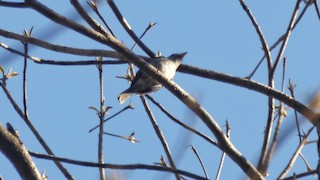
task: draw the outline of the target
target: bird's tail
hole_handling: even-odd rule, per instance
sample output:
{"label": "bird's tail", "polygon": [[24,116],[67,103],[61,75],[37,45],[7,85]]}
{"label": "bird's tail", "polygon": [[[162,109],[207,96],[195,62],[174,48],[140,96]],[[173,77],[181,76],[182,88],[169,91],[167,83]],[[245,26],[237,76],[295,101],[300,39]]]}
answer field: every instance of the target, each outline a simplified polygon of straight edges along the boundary
{"label": "bird's tail", "polygon": [[119,103],[122,104],[132,95],[132,93],[128,93],[125,92],[121,93],[118,97]]}

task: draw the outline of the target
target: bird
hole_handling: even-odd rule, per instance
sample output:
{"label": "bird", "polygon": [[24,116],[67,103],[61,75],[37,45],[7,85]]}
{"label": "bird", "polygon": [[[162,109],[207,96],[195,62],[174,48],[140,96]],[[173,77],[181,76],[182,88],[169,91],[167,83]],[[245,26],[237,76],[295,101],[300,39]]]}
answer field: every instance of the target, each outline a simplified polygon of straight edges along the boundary
{"label": "bird", "polygon": [[[120,94],[118,97],[119,103],[122,104],[133,94],[142,95],[157,91],[158,90],[162,88],[162,84],[161,84],[155,80],[150,76],[144,72],[140,70],[139,70],[136,75],[132,81],[131,86]],[[155,67],[158,70],[167,78],[170,80],[172,80],[175,74],[177,69],[180,65],[184,56],[188,53],[186,52],[178,54],[173,54],[166,58],[167,57],[157,57],[150,60],[149,63]]]}

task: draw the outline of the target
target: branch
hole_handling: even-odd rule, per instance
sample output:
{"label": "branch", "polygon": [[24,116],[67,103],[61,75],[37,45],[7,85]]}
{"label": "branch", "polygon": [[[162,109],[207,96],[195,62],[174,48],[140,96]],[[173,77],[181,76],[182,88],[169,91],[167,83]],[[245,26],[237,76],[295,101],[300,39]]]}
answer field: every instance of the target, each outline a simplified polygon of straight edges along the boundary
{"label": "branch", "polygon": [[86,11],[81,5],[78,0],[70,0],[71,2],[71,3],[77,11],[80,16],[95,30],[101,33],[102,34],[108,35],[109,33],[96,21],[91,17],[90,16]]}
{"label": "branch", "polygon": [[198,161],[199,161],[202,168],[207,179],[209,179],[209,177],[205,167],[201,159],[201,158],[196,149],[192,144],[191,146],[193,151],[197,157]]}
{"label": "branch", "polygon": [[9,159],[14,166],[17,171],[22,179],[27,179],[42,180],[41,176],[33,161],[29,155],[29,154],[27,150],[17,137],[12,134],[7,130],[0,124],[0,149],[3,154]]}
{"label": "branch", "polygon": [[[10,52],[29,59],[34,61],[34,62],[39,64],[56,65],[70,66],[81,65],[97,65],[102,64],[107,65],[126,64],[128,63],[127,60],[120,60],[122,59],[116,60],[105,60],[101,61],[91,60],[85,60],[75,61],[69,60],[61,61],[44,59],[32,56],[29,55],[17,50],[11,48],[7,45],[3,43],[0,42],[0,47],[1,47]],[[92,50],[94,51],[96,51],[97,50]],[[87,50],[90,51],[92,51],[91,50]],[[100,57],[102,56],[97,56]]]}
{"label": "branch", "polygon": [[[109,120],[120,114],[128,109],[134,109],[133,104],[130,103],[130,104],[119,111],[113,115],[104,120],[103,119],[103,123],[104,123]],[[95,130],[95,129],[99,127],[99,125],[98,125],[94,127],[89,130],[89,134],[90,133]]]}
{"label": "branch", "polygon": [[193,128],[185,124],[176,118],[169,112],[156,101],[149,95],[147,94],[148,95],[144,95],[153,103],[166,115],[173,121],[181,126],[186,129],[201,137],[205,140],[211,144],[215,146],[218,146],[218,144],[213,140],[209,137],[205,135]]}
{"label": "branch", "polygon": [[268,46],[268,44],[262,32],[262,31],[259,26],[254,16],[251,12],[250,10],[244,2],[243,0],[239,0],[242,7],[245,11],[250,19],[258,35],[264,51],[265,56],[267,57],[268,63],[268,69],[270,70],[272,66],[272,61],[271,52]]}
{"label": "branch", "polygon": [[[169,159],[170,166],[174,169],[177,169],[175,165],[174,161],[171,154],[170,149],[162,132],[159,127],[155,118],[152,113],[150,108],[144,97],[145,96],[140,96],[142,102],[150,120],[157,135],[163,147],[168,159]],[[176,173],[175,175],[177,180],[179,180],[181,179],[179,175]]]}
{"label": "branch", "polygon": [[271,70],[270,76],[274,76],[276,68],[282,57],[284,52],[290,36],[296,21],[298,12],[300,6],[301,0],[297,0],[297,2],[294,10],[289,24],[287,30],[285,34],[285,37],[280,48],[278,55],[273,66]]}
{"label": "branch", "polygon": [[[295,118],[296,125],[298,133],[299,140],[301,143],[301,137],[302,139],[300,127],[298,119],[298,115],[296,110],[294,110]],[[295,84],[294,86],[289,78],[289,86],[288,88],[290,92],[292,97],[295,98],[294,92]]]}
{"label": "branch", "polygon": [[312,131],[314,127],[310,128],[308,132],[303,137],[299,145],[291,158],[289,162],[282,172],[281,173],[277,179],[283,179],[291,169],[294,163],[301,152],[302,148],[307,144],[307,139],[309,135]]}
{"label": "branch", "polygon": [[[303,9],[301,13],[295,22],[294,26],[292,27],[292,31],[300,21],[306,11],[313,0],[309,0],[308,2]],[[274,43],[273,44],[270,48],[270,52],[271,51],[279,45],[279,43],[283,41],[285,37],[286,34],[284,34]],[[258,64],[253,71],[248,77],[250,79],[256,71],[266,56],[265,54],[260,60]],[[316,2],[315,0],[314,2]]]}
{"label": "branch", "polygon": [[186,65],[181,65],[178,69],[180,72],[198,76],[200,77],[218,81],[235,85],[241,87],[256,91],[257,92],[261,93],[267,96],[270,96],[286,104],[296,110],[306,118],[314,125],[318,125],[317,124],[319,120],[319,115],[320,114],[316,113],[306,106],[293,98],[283,93],[258,82],[250,80],[243,78],[233,76],[217,72],[212,70],[202,69],[197,67]]}
{"label": "branch", "polygon": [[[23,101],[24,115],[25,115],[27,119],[28,117],[28,112],[27,95],[27,63],[28,59],[26,55],[28,54],[29,46],[29,44],[27,43],[22,43],[24,46],[24,60],[23,77]],[[31,28],[31,30],[29,32],[25,30],[24,32],[25,36],[31,36],[32,30],[34,28]]]}
{"label": "branch", "polygon": [[[219,167],[217,172],[216,177],[215,179],[218,180],[220,179],[220,176],[224,162],[226,153],[223,152],[220,159]],[[227,120],[226,123],[226,135],[230,140],[230,132],[231,128]]]}
{"label": "branch", "polygon": [[172,169],[172,168],[160,166],[147,165],[143,164],[131,164],[127,165],[111,164],[102,164],[90,162],[81,161],[64,158],[41,154],[29,151],[29,154],[34,157],[43,159],[54,160],[71,164],[83,166],[92,167],[100,167],[110,169],[130,170],[140,169],[151,170],[161,171],[166,172],[177,173],[194,179],[203,180],[207,180],[206,178],[196,175],[186,171]]}
{"label": "branch", "polygon": [[26,8],[29,6],[25,3],[21,2],[10,2],[0,1],[0,6],[6,7],[21,8]]}
{"label": "branch", "polygon": [[155,56],[155,53],[150,50],[139,38],[134,32],[128,23],[119,10],[113,0],[107,0],[108,3],[114,13],[123,27],[131,37],[139,46],[142,50],[152,58],[156,57]]}
{"label": "branch", "polygon": [[98,6],[97,2],[92,1],[94,0],[91,0],[87,1],[88,4],[92,9],[98,16],[99,18],[104,24],[107,28],[111,34],[112,36],[116,37],[112,30],[111,29],[106,21],[101,14],[98,8]]}
{"label": "branch", "polygon": [[[274,105],[274,99],[270,96],[268,99],[268,114],[267,123],[266,127],[265,134],[261,150],[261,153],[258,164],[258,170],[264,174],[265,174],[265,172],[264,163],[271,135],[272,127],[273,123]],[[270,76],[270,72],[272,67],[272,60],[270,50],[266,41],[259,26],[256,21],[253,15],[249,9],[246,5],[243,0],[239,0],[243,8],[244,9],[251,20],[259,36],[260,40],[261,41],[265,56],[267,56],[268,63],[269,79],[269,85],[272,89],[274,85],[273,80],[273,76]],[[251,78],[250,75],[249,78]],[[253,75],[252,73],[251,76]]]}
{"label": "branch", "polygon": [[[277,114],[275,118],[278,116],[277,125],[276,123],[275,131],[273,135],[273,140],[272,138],[271,144],[265,156],[264,163],[263,165],[265,169],[264,168],[264,172],[266,172],[268,168],[273,155],[278,144],[279,135],[280,135],[281,126],[285,117],[287,116],[285,108],[283,106],[283,102],[280,101],[279,106],[275,107],[277,108]],[[281,91],[283,94],[284,90],[285,75],[286,65],[286,58],[284,58],[283,65],[282,81]],[[300,133],[299,135],[299,139],[301,139]]]}
{"label": "branch", "polygon": [[98,57],[96,56],[115,58],[123,58],[119,53],[112,51],[104,50],[100,50],[90,49],[92,50],[75,48],[65,46],[55,45],[39,39],[31,37],[28,37],[18,34],[8,31],[1,29],[0,30],[0,36],[25,42],[36,45],[43,48],[54,51],[64,53],[77,55],[84,56],[91,56]]}
{"label": "branch", "polygon": [[[100,122],[99,126],[98,145],[98,163],[100,164],[104,163],[103,143],[103,141],[104,126],[103,120],[107,111],[104,106],[105,99],[104,95],[104,91],[103,74],[103,68],[102,64],[99,65],[97,65],[98,70],[99,74],[99,81],[100,93],[99,91],[100,102],[99,121]],[[100,178],[100,180],[105,180],[106,178],[105,172],[103,168],[99,168]],[[97,58],[97,61],[101,61],[102,60],[101,56],[100,58]]]}
{"label": "branch", "polygon": [[317,172],[317,170],[314,170],[310,171],[298,174],[294,174],[294,175],[290,177],[284,178],[281,180],[294,180],[305,177],[312,175],[315,175]]}

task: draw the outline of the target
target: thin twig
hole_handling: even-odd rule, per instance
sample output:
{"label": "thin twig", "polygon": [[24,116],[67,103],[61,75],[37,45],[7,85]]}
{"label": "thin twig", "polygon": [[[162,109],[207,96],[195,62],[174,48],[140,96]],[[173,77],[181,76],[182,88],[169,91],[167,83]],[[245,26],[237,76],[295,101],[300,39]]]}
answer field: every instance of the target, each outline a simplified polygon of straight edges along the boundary
{"label": "thin twig", "polygon": [[6,7],[21,8],[27,8],[28,6],[26,3],[22,2],[6,2],[1,0],[0,2],[0,6]]}
{"label": "thin twig", "polygon": [[[173,169],[177,169],[176,167],[170,151],[170,149],[163,134],[162,133],[152,112],[147,102],[144,97],[145,96],[140,96],[142,102],[150,120],[157,135],[163,147],[169,161],[170,165]],[[176,173],[175,176],[177,180],[179,180],[181,179],[179,175],[179,174]]]}
{"label": "thin twig", "polygon": [[313,171],[303,172],[305,173],[295,174],[294,172],[294,175],[286,178],[281,179],[283,180],[294,180],[298,179],[312,175],[316,174],[316,171],[318,170],[311,170]]}
{"label": "thin twig", "polygon": [[206,178],[209,179],[209,177],[205,167],[201,159],[201,158],[196,149],[192,144],[191,146],[193,151],[197,157],[198,161],[199,161],[204,172]]}
{"label": "thin twig", "polygon": [[302,149],[305,145],[307,143],[307,139],[309,135],[312,131],[314,129],[314,125],[312,128],[310,128],[308,132],[303,136],[302,140],[294,153],[289,162],[282,172],[280,174],[277,179],[283,179],[291,169],[293,165],[300,153]]}
{"label": "thin twig", "polygon": [[[156,23],[150,22],[148,26],[139,38],[141,40],[148,31],[158,23]],[[131,49],[132,51],[137,43],[135,42]]]}
{"label": "thin twig", "polygon": [[276,69],[278,64],[283,56],[283,54],[286,48],[287,42],[288,44],[289,39],[297,18],[298,13],[300,6],[301,0],[297,0],[296,6],[295,7],[289,24],[287,30],[285,34],[285,37],[283,41],[276,59],[271,70],[270,76],[274,76],[275,72]]}
{"label": "thin twig", "polygon": [[123,136],[110,133],[106,132],[104,132],[104,134],[115,137],[127,140],[133,143],[138,142],[140,142],[140,140],[138,140],[134,137],[135,133],[133,131],[133,134],[132,132],[130,136]]}
{"label": "thin twig", "polygon": [[[220,178],[220,176],[224,162],[224,161],[226,154],[227,153],[223,152],[220,160],[219,166],[216,176],[216,178],[214,179],[219,180]],[[230,132],[231,129],[229,124],[227,120],[226,123],[226,134],[227,138],[231,139],[230,138],[230,134],[231,130]]]}
{"label": "thin twig", "polygon": [[209,137],[205,135],[193,128],[185,124],[176,118],[169,112],[159,103],[155,100],[151,96],[147,94],[148,95],[144,95],[154,104],[168,117],[174,122],[178,124],[184,128],[203,138],[205,140],[211,144],[215,146],[218,146],[218,144],[213,140]]}
{"label": "thin twig", "polygon": [[95,30],[101,33],[102,34],[107,35],[109,34],[107,30],[104,29],[98,22],[93,19],[81,5],[78,0],[70,0],[72,5],[73,5],[73,6],[77,11],[80,16]]}
{"label": "thin twig", "polygon": [[312,2],[313,1],[316,12],[319,20],[320,20],[320,13],[318,5],[317,0],[309,0],[309,2]]}
{"label": "thin twig", "polygon": [[270,70],[272,66],[272,61],[271,52],[269,48],[268,44],[263,34],[261,29],[256,20],[254,16],[251,12],[250,10],[244,2],[243,0],[239,0],[242,7],[247,14],[251,21],[258,35],[264,51],[265,56],[267,57],[268,63],[268,69]]}
{"label": "thin twig", "polygon": [[112,10],[123,27],[134,41],[138,44],[141,49],[152,58],[156,57],[155,56],[155,53],[150,50],[137,36],[132,29],[126,20],[121,13],[116,5],[113,0],[107,0],[108,3]]}
{"label": "thin twig", "polygon": [[97,65],[101,64],[104,65],[115,65],[125,64],[129,63],[125,60],[105,60],[98,62],[95,60],[89,60],[71,61],[64,61],[48,60],[37,58],[41,61],[35,61],[35,63],[39,64],[52,65],[69,66],[78,66]]}
{"label": "thin twig", "polygon": [[[133,80],[135,76],[135,74],[134,67],[132,63],[129,63],[128,72],[127,74],[131,77],[131,80]],[[157,24],[155,23],[149,23],[148,27],[147,27],[143,33],[139,38],[140,41],[146,33],[155,25]],[[132,51],[137,43],[135,42],[131,49]]]}
{"label": "thin twig", "polygon": [[[313,0],[309,0],[307,4],[305,6],[301,13],[297,19],[292,29],[293,30],[300,21],[302,18],[304,14]],[[277,47],[280,43],[281,42],[284,40],[286,34],[283,34],[275,43],[274,42],[270,48],[270,52],[271,51]],[[263,61],[266,56],[267,55],[263,55],[263,56],[260,60],[258,64],[250,74],[248,77],[249,79],[254,75],[256,71],[259,67]]]}
{"label": "thin twig", "polygon": [[98,16],[99,18],[107,28],[112,35],[113,36],[116,38],[115,34],[113,32],[103,17],[100,12],[98,8],[97,2],[93,2],[92,0],[91,1],[87,1],[87,2],[89,5]]}
{"label": "thin twig", "polygon": [[312,169],[307,160],[300,151],[299,157],[300,156],[301,157],[305,164],[308,171],[312,171]]}
{"label": "thin twig", "polygon": [[[269,146],[269,143],[271,138],[273,126],[275,109],[274,98],[269,96],[268,99],[268,110],[267,123],[265,129],[265,133],[263,142],[262,146],[259,160],[258,165],[258,170],[264,175],[266,175],[267,167],[268,169],[268,164],[266,164],[266,160]],[[274,82],[273,77],[270,77],[269,82],[269,86],[272,88],[274,88]]]}
{"label": "thin twig", "polygon": [[[27,97],[27,62],[28,58],[27,57],[29,46],[29,44],[24,42],[21,43],[24,45],[24,59],[23,76],[23,102],[24,114],[26,117],[27,120],[29,118],[28,115]],[[26,31],[25,29],[24,34],[25,36],[30,37],[33,29],[33,26],[30,31]]]}
{"label": "thin twig", "polygon": [[[126,110],[129,109],[134,109],[133,104],[131,103],[125,107],[113,115],[104,120],[103,119],[103,123],[104,123],[109,120],[120,114]],[[90,133],[95,130],[95,129],[99,127],[99,125],[96,126],[89,130],[89,134]]]}
{"label": "thin twig", "polygon": [[[103,164],[104,163],[103,144],[104,123],[103,123],[106,111],[105,107],[104,106],[105,99],[104,94],[103,73],[103,68],[101,64],[99,65],[97,65],[99,76],[99,80],[100,94],[99,92],[100,100],[100,107],[99,122],[100,120],[99,128],[98,147],[98,162],[99,164]],[[100,178],[100,180],[105,180],[106,178],[105,171],[103,168],[99,168]],[[103,59],[100,57],[96,60],[99,61]]]}
{"label": "thin twig", "polygon": [[[23,112],[14,100],[10,93],[6,87],[3,83],[0,83],[0,85],[2,88],[7,97],[14,108],[19,115],[24,121],[35,136],[36,138],[45,150],[49,155],[54,155],[54,154],[50,148],[46,143],[39,133],[33,125],[30,119],[26,118],[26,117]],[[67,179],[74,179],[64,166],[58,161],[54,161],[54,162]]]}
{"label": "thin twig", "polygon": [[[273,138],[269,149],[268,150],[265,158],[264,163],[265,170],[269,169],[268,168],[273,155],[278,143],[278,139],[280,134],[281,126],[285,117],[286,117],[286,112],[283,106],[283,103],[280,101],[278,108],[277,106],[278,118],[274,134],[273,133]],[[284,93],[285,72],[286,70],[286,58],[283,59],[283,64],[282,81],[281,92]]]}
{"label": "thin twig", "polygon": [[83,161],[73,160],[71,159],[58,157],[50,155],[46,155],[33,152],[29,151],[29,154],[34,157],[43,159],[54,160],[71,164],[89,167],[100,167],[110,169],[129,170],[141,169],[168,172],[176,173],[192,178],[199,180],[207,180],[207,179],[198,175],[196,175],[186,171],[178,170],[168,167],[159,166],[142,164],[111,164],[107,163],[103,164],[96,163]]}
{"label": "thin twig", "polygon": [[[297,128],[299,140],[301,142],[302,137],[299,123],[298,118],[297,110],[295,109],[294,108],[295,118],[296,128]],[[292,97],[295,98],[294,92],[295,86],[295,84],[294,86],[289,78],[289,86],[288,88],[290,92]]]}

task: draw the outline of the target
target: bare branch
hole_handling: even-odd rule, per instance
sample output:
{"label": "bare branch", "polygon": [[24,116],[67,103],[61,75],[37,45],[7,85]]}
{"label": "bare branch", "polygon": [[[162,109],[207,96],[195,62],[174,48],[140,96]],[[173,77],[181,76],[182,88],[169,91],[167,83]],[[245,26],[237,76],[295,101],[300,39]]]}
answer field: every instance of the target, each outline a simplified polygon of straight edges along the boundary
{"label": "bare branch", "polygon": [[310,171],[298,174],[294,174],[294,175],[290,177],[284,178],[281,180],[294,180],[305,177],[316,174],[316,171],[318,170],[313,170],[311,171]]}
{"label": "bare branch", "polygon": [[8,158],[18,172],[22,179],[27,179],[42,180],[41,176],[33,161],[29,155],[28,151],[27,150],[17,137],[12,134],[8,131],[0,124],[0,149],[3,154]]}
{"label": "bare branch", "polygon": [[[160,129],[155,118],[152,113],[150,108],[144,97],[145,96],[140,96],[142,102],[150,120],[157,135],[163,147],[168,159],[169,159],[170,166],[174,169],[177,169],[175,165],[174,161],[171,154],[170,149],[163,134]],[[179,180],[181,179],[178,173],[175,174],[177,180]]]}
{"label": "bare branch", "polygon": [[[268,63],[268,69],[270,70],[272,66],[272,59],[271,52],[269,48],[268,44],[263,34],[261,29],[256,20],[254,16],[251,12],[250,10],[244,2],[243,0],[239,0],[242,7],[245,11],[250,19],[252,23],[255,28],[258,35],[264,51],[265,56],[267,57]],[[249,79],[251,78],[250,76]]]}
{"label": "bare branch", "polygon": [[299,156],[301,157],[305,164],[308,171],[312,171],[312,169],[306,158],[305,158],[301,152],[300,152]]}
{"label": "bare branch", "polygon": [[[225,157],[226,153],[224,152],[222,152],[222,155],[220,161],[219,166],[216,176],[216,178],[214,179],[219,180],[220,178],[220,176],[224,162]],[[229,124],[227,120],[226,123],[226,135],[230,140],[230,134],[231,130],[230,132],[231,129]]]}
{"label": "bare branch", "polygon": [[70,0],[71,2],[71,3],[77,11],[82,18],[95,30],[101,33],[102,34],[108,35],[109,33],[96,21],[91,17],[81,5],[78,0]]}
{"label": "bare branch", "polygon": [[[24,47],[24,60],[23,77],[23,102],[24,114],[28,120],[28,114],[27,97],[27,60],[28,60],[27,56],[29,48],[29,44],[27,43],[23,43]],[[25,31],[24,32],[25,36],[30,37],[33,29],[33,26],[29,32]]]}
{"label": "bare branch", "polygon": [[138,142],[140,142],[140,140],[138,140],[134,137],[135,133],[136,132],[131,133],[131,135],[129,136],[123,136],[110,133],[106,132],[104,132],[104,134],[115,137],[127,140],[133,143]]}
{"label": "bare branch", "polygon": [[[103,123],[104,123],[109,120],[120,114],[126,110],[129,109],[134,109],[133,106],[134,105],[130,103],[130,104],[119,111],[113,115],[104,120]],[[99,127],[99,125],[96,126],[89,130],[89,134],[90,133],[95,130],[95,129]]]}
{"label": "bare branch", "polygon": [[[294,27],[293,25],[292,30],[296,27],[302,18],[304,14],[313,0],[309,0],[307,4],[305,6],[301,13],[295,22]],[[271,51],[279,45],[279,43],[283,41],[285,37],[286,34],[284,34],[274,43],[273,44],[270,48],[270,52]],[[266,56],[265,54],[260,60],[258,64],[252,72],[248,77],[250,79],[254,74],[260,65],[263,61]]]}
{"label": "bare branch", "polygon": [[[286,112],[283,106],[283,102],[280,101],[279,104],[280,105],[276,107],[278,114],[278,120],[276,125],[274,135],[273,133],[273,138],[271,142],[271,144],[268,150],[267,150],[263,164],[264,170],[266,172],[268,168],[273,155],[278,143],[278,139],[280,134],[281,126],[285,117],[286,117]],[[282,80],[281,85],[282,83],[281,92],[284,93],[285,72],[286,68],[286,58],[284,58],[283,65]]]}
{"label": "bare branch", "polygon": [[249,80],[244,78],[236,77],[211,70],[203,69],[188,65],[181,65],[178,69],[178,71],[189,74],[195,75],[200,77],[219,81],[235,85],[237,86],[246,88],[272,97],[286,104],[299,112],[313,124],[316,125],[319,119],[319,115],[303,104],[291,97],[274,89],[255,81]]}
{"label": "bare branch", "polygon": [[27,8],[28,6],[26,3],[22,2],[9,2],[3,1],[1,0],[0,2],[0,6],[6,7],[21,8]]}
{"label": "bare branch", "polygon": [[146,95],[147,98],[153,103],[165,114],[172,120],[176,123],[183,127],[184,128],[203,138],[205,140],[215,146],[218,146],[218,144],[213,140],[209,137],[205,135],[193,128],[185,124],[176,118],[169,112],[159,103],[153,99],[150,95]]}
{"label": "bare branch", "polygon": [[314,129],[314,125],[312,128],[310,128],[308,132],[304,135],[302,140],[294,153],[289,162],[282,172],[281,173],[277,179],[283,179],[291,169],[294,163],[301,152],[302,148],[306,145],[307,141],[307,139],[309,135],[312,131]]}
{"label": "bare branch", "polygon": [[33,152],[29,152],[29,154],[34,157],[43,159],[54,160],[71,164],[83,166],[92,167],[100,167],[110,169],[130,170],[141,169],[150,170],[154,170],[159,171],[176,173],[192,178],[199,180],[207,180],[206,178],[193,174],[189,172],[180,170],[176,170],[172,168],[160,166],[147,165],[143,164],[134,164],[124,165],[126,164],[120,165],[114,164],[110,164],[104,163],[106,164],[100,164],[91,162],[79,161],[65,158],[57,157],[50,155],[46,155]]}
{"label": "bare branch", "polygon": [[155,53],[150,50],[138,37],[134,32],[126,20],[121,13],[116,5],[113,0],[107,0],[108,3],[111,8],[116,16],[123,27],[131,37],[139,46],[142,50],[152,58],[156,57],[155,56]]}
{"label": "bare branch", "polygon": [[[104,92],[103,70],[103,68],[102,64],[98,64],[100,65],[97,65],[99,76],[99,90],[100,103],[99,120],[100,124],[99,125],[98,146],[98,160],[99,164],[103,164],[104,162],[103,143],[104,124],[104,118],[107,111],[104,106],[105,101]],[[105,172],[103,168],[99,168],[100,178],[100,180],[105,180],[106,178]],[[101,61],[103,57],[99,57],[98,56],[97,61]]]}
{"label": "bare branch", "polygon": [[[295,120],[298,133],[300,143],[301,143],[301,139],[302,137],[299,123],[298,118],[297,110],[296,109],[294,110],[295,114]],[[294,90],[295,88],[295,84],[294,86],[289,78],[289,86],[288,88],[290,92],[292,97],[295,98]]]}
{"label": "bare branch", "polygon": [[101,14],[98,7],[97,2],[93,2],[92,0],[88,1],[87,2],[93,10],[98,16],[99,18],[104,24],[112,35],[112,36],[116,37],[115,35],[105,20]]}
{"label": "bare branch", "polygon": [[320,20],[320,13],[318,5],[317,0],[309,0],[309,2],[308,3],[313,1],[316,12],[317,15],[319,20]]}
{"label": "bare branch", "polygon": [[[148,31],[158,23],[156,23],[150,22],[148,26],[139,38],[141,40]],[[137,43],[135,42],[131,49],[132,51]]]}
{"label": "bare branch", "polygon": [[[14,39],[36,45],[43,48],[58,52],[71,54],[85,56],[92,56],[96,57],[101,56],[101,57],[120,58],[124,58],[118,53],[113,51],[103,50],[99,50],[91,49],[93,50],[74,48],[65,46],[55,45],[32,37],[28,37],[21,35],[8,31],[1,29],[0,30],[0,35],[7,38]],[[1,46],[4,47],[6,46]]]}
{"label": "bare branch", "polygon": [[280,48],[278,55],[273,66],[271,70],[271,72],[269,76],[274,76],[275,72],[276,69],[278,64],[283,56],[283,54],[284,52],[290,36],[296,21],[298,12],[300,7],[301,0],[297,0],[297,2],[294,10],[289,24],[287,30],[285,34],[285,37]]}
{"label": "bare branch", "polygon": [[209,177],[205,167],[201,159],[199,154],[198,153],[196,149],[193,145],[191,145],[192,149],[196,155],[198,160],[200,163],[205,175],[208,180],[209,178]]}

